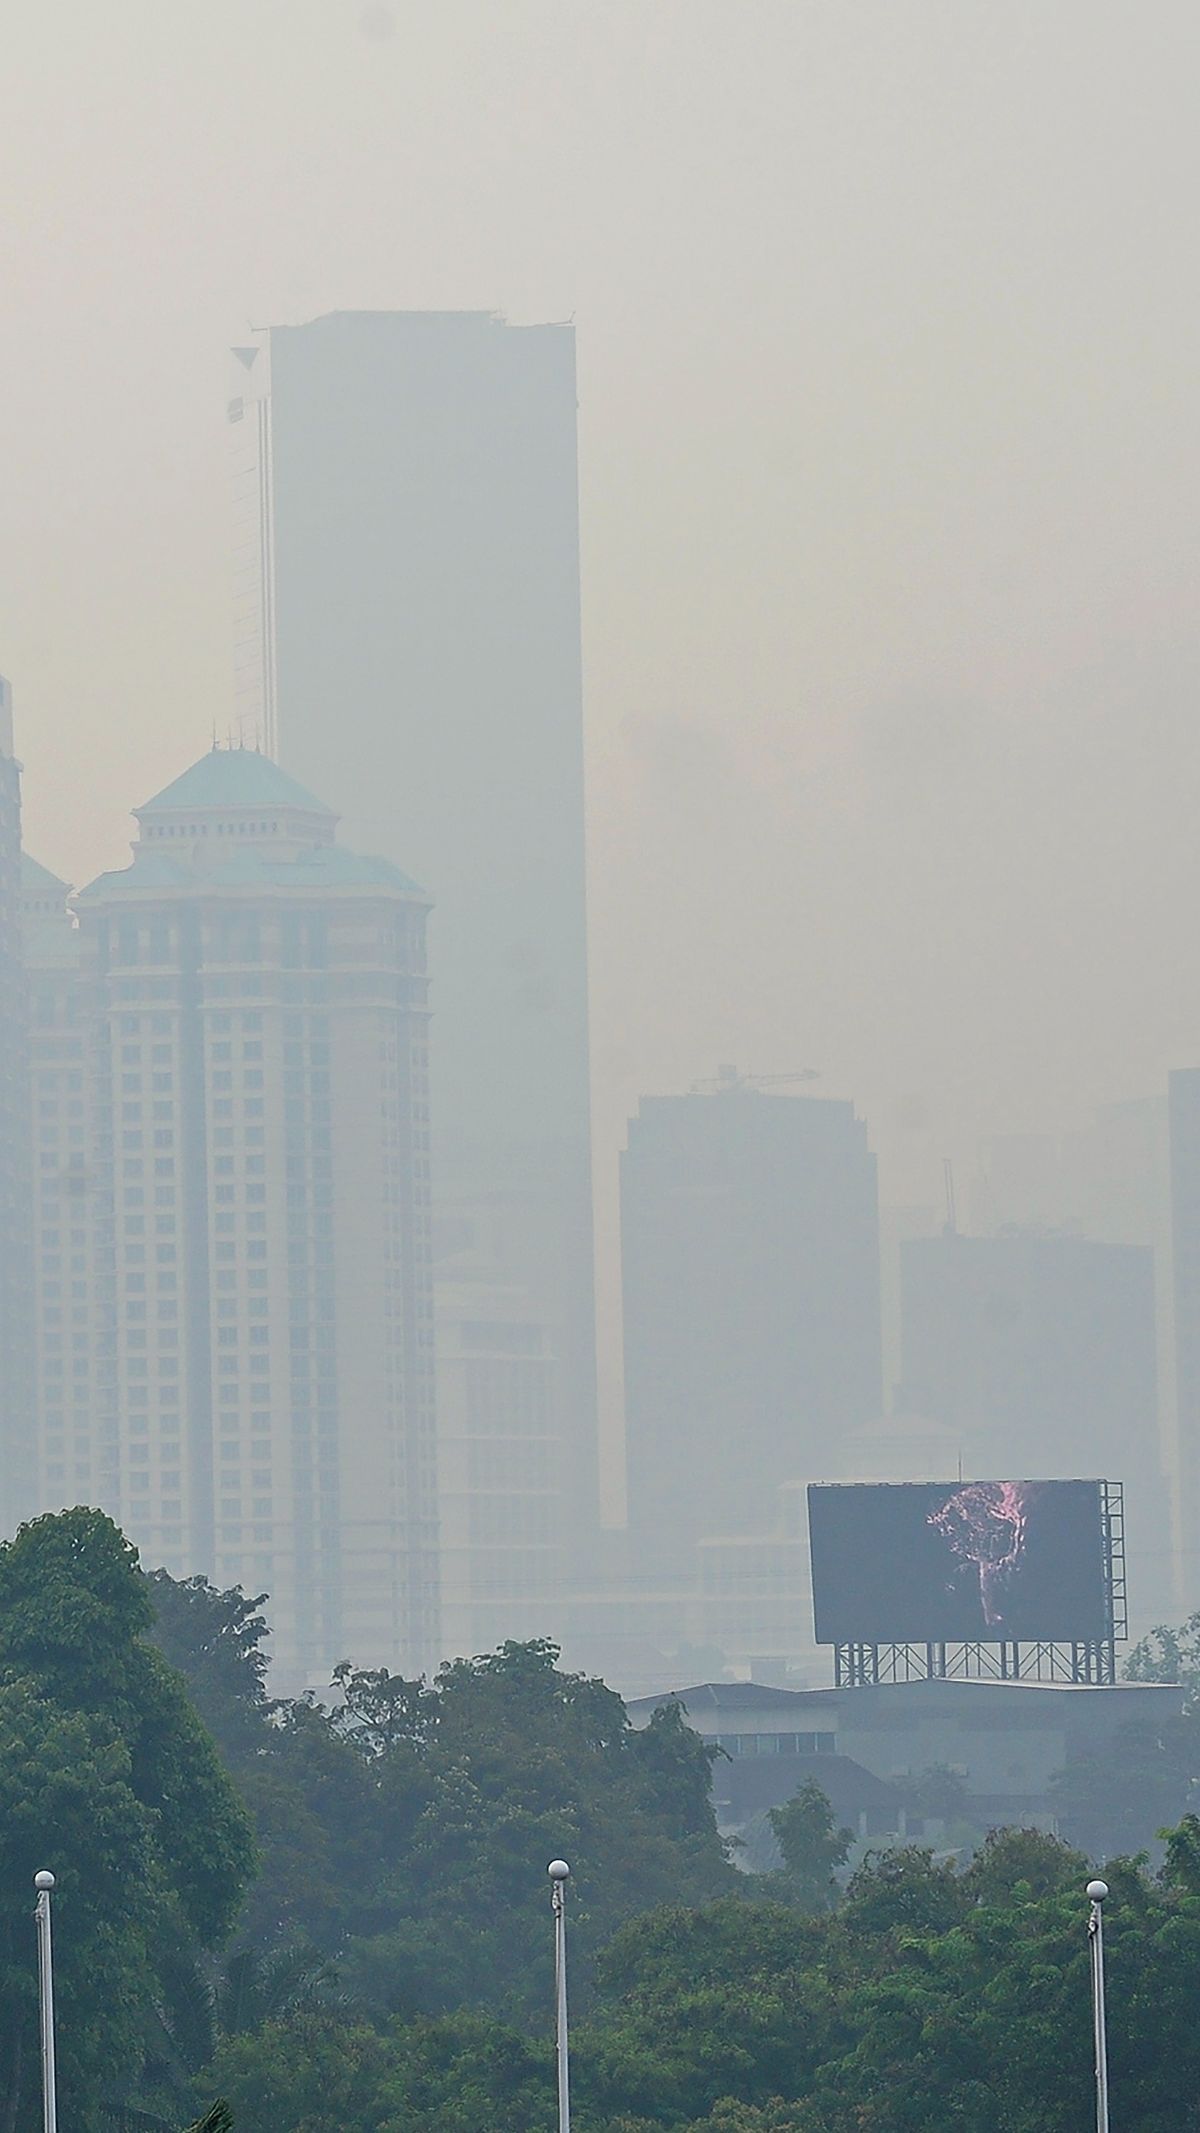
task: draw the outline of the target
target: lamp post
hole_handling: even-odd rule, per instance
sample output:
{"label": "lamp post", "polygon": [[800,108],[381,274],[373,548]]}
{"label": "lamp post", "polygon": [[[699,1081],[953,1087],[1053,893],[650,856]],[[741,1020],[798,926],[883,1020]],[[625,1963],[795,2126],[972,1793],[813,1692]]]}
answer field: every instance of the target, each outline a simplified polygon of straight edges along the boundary
{"label": "lamp post", "polygon": [[1103,1905],[1109,1894],[1109,1887],[1103,1880],[1095,1879],[1088,1883],[1086,1893],[1090,1903],[1088,1928],[1092,1995],[1097,2133],[1109,2133],[1108,2080],[1104,1957],[1103,1948]]}
{"label": "lamp post", "polygon": [[570,2133],[569,2059],[565,1891],[571,1869],[563,1859],[553,1859],[547,1869],[551,1880],[555,1945],[556,2031],[557,2088],[558,2094],[558,2133]]}
{"label": "lamp post", "polygon": [[56,2077],[51,1910],[51,1893],[55,1885],[54,1874],[43,1869],[34,1876],[34,1884],[38,1894],[35,1914],[38,1934],[40,2021],[43,2094],[43,2133],[57,2133]]}

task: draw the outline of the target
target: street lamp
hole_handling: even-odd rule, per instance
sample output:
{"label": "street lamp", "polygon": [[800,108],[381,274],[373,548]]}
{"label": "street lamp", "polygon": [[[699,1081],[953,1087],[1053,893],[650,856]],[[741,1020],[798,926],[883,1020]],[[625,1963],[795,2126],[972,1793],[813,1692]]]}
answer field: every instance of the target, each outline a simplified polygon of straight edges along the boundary
{"label": "street lamp", "polygon": [[1088,1883],[1086,1893],[1091,1905],[1088,1926],[1092,1995],[1097,2133],[1109,2133],[1108,2084],[1104,1958],[1103,1949],[1103,1905],[1109,1894],[1109,1887],[1103,1880],[1095,1879]]}
{"label": "street lamp", "polygon": [[570,2133],[569,2062],[565,1891],[571,1869],[563,1859],[553,1859],[547,1869],[551,1881],[555,1943],[556,2043],[558,2103],[558,2133]]}
{"label": "street lamp", "polygon": [[35,1874],[34,1884],[38,1894],[35,1914],[38,1934],[41,2049],[43,2088],[43,2133],[57,2133],[56,2078],[51,1911],[51,1894],[55,1885],[55,1876],[46,1869]]}

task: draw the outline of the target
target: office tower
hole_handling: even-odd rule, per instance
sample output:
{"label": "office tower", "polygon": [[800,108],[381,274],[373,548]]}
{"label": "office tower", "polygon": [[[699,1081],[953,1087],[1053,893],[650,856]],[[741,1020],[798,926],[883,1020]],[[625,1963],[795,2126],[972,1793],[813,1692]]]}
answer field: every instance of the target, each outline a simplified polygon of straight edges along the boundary
{"label": "office tower", "polygon": [[548,1332],[522,1291],[505,1287],[487,1256],[464,1253],[440,1266],[436,1296],[438,1351],[438,1446],[443,1643],[447,1653],[470,1654],[490,1650],[506,1639],[560,1634],[568,1540],[563,1525],[562,1449],[555,1428],[555,1378]]}
{"label": "office tower", "polygon": [[21,909],[21,767],[14,755],[12,694],[9,682],[0,676],[0,1525],[7,1534],[36,1508],[35,1382],[32,1324],[31,1197],[29,1117],[28,1004],[22,952]]}
{"label": "office tower", "polygon": [[1188,1613],[1200,1604],[1200,1068],[1173,1070],[1168,1084],[1176,1410],[1175,1465],[1177,1480],[1177,1546],[1179,1554],[1182,1605]]}
{"label": "office tower", "polygon": [[79,934],[69,910],[70,887],[26,854],[21,869],[23,943],[28,989],[32,1114],[30,1140],[33,1168],[33,1319],[38,1385],[36,1509],[44,1512],[78,1503],[116,1502],[119,1487],[115,1281],[108,1263],[112,1248],[111,1192],[97,1189],[95,1120],[90,1035],[84,1011]]}
{"label": "office tower", "polygon": [[132,866],[101,877],[76,899],[92,1145],[87,1175],[96,1226],[98,1428],[120,1461],[102,1499],[151,1561],[268,1591],[280,1680],[322,1682],[340,1657],[412,1671],[437,1654],[436,1507],[430,1242],[424,895],[388,861],[359,857],[335,843],[335,815],[259,753],[216,748],[138,811]]}
{"label": "office tower", "polygon": [[[257,435],[274,542],[261,577],[263,630],[272,647],[261,689],[285,768],[338,803],[350,836],[412,868],[431,893],[435,987],[431,1035],[438,1251],[452,1288],[460,1254],[486,1248],[502,1288],[522,1292],[521,1314],[545,1326],[553,1396],[553,1455],[538,1488],[557,1490],[578,1558],[597,1513],[574,338],[568,325],[515,327],[485,313],[347,313],[271,330],[268,348],[240,352],[237,436]],[[269,428],[245,421],[250,395],[269,389]]]}
{"label": "office tower", "polygon": [[1151,1250],[1035,1231],[980,1238],[950,1233],[901,1245],[903,1404],[908,1415],[925,1417],[955,1433],[955,1449],[966,1478],[1110,1478],[1126,1485],[1126,1541],[1131,1616],[1140,1621],[1170,1618],[1169,1517],[1158,1432],[1154,1264]]}
{"label": "office tower", "polygon": [[851,1103],[770,1093],[731,1077],[716,1093],[642,1099],[621,1164],[629,1520],[644,1578],[656,1581],[694,1577],[697,1542],[772,1533],[781,1484],[836,1472],[846,1434],[877,1415],[881,1404],[879,1249],[876,1165]]}

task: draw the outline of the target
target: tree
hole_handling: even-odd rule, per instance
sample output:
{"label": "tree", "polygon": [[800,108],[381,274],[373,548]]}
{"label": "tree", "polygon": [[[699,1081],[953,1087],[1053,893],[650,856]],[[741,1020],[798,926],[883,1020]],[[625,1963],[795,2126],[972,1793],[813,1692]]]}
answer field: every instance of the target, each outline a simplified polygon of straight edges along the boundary
{"label": "tree", "polygon": [[59,2069],[64,2121],[88,2130],[97,2123],[91,2100],[108,2078],[134,2080],[139,2069],[139,2006],[154,1988],[151,1949],[164,1895],[152,1814],[134,1795],[129,1751],[105,1722],[56,1709],[28,1680],[0,1683],[0,2133],[23,2133],[38,2121],[40,2088],[33,1905],[33,1874],[47,1866],[56,1874],[56,1979],[60,2024]]}
{"label": "tree", "polygon": [[146,1640],[153,1613],[134,1550],[109,1518],[97,1511],[79,1509],[38,1518],[0,1549],[0,1675],[31,1680],[53,1706],[105,1722],[129,1752],[131,1790],[155,1818],[158,1862],[188,1928],[206,1945],[216,1944],[229,1929],[256,1862],[249,1821],[186,1692],[185,1683]]}
{"label": "tree", "polygon": [[152,1612],[149,1634],[169,1665],[184,1678],[195,1709],[229,1765],[235,1768],[262,1751],[267,1728],[279,1706],[267,1694],[268,1659],[263,1646],[269,1628],[262,1610],[268,1596],[264,1593],[248,1599],[239,1587],[221,1591],[200,1575],[179,1582],[159,1568],[145,1575]]}
{"label": "tree", "polygon": [[768,1819],[783,1858],[782,1879],[788,1898],[803,1910],[814,1911],[830,1910],[837,1896],[836,1870],[845,1866],[855,1835],[849,1828],[837,1828],[831,1804],[816,1779],[808,1777],[789,1803],[769,1811]]}
{"label": "tree", "polygon": [[11,2133],[31,2122],[36,2093],[29,1891],[34,1870],[47,1866],[57,1874],[59,1994],[63,2019],[63,2095],[72,2123],[90,2129],[106,2092],[133,2093],[146,2061],[145,2043],[165,1976],[180,1948],[215,1946],[227,1931],[254,1866],[250,1826],[180,1680],[145,1640],[151,1609],[135,1555],[112,1522],[97,1512],[79,1510],[36,1520],[0,1549],[0,2033],[7,2039],[0,2072],[0,2133]]}
{"label": "tree", "polygon": [[1200,1610],[1190,1616],[1184,1624],[1174,1629],[1160,1625],[1134,1647],[1125,1662],[1124,1677],[1131,1682],[1156,1683],[1182,1686],[1186,1708],[1190,1713],[1200,1706]]}

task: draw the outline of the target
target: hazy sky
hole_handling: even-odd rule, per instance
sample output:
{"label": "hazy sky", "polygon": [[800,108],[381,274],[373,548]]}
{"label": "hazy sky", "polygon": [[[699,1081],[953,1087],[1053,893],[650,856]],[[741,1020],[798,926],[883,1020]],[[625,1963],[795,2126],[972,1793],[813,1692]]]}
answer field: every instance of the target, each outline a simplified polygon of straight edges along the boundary
{"label": "hazy sky", "polygon": [[0,37],[0,666],[14,681],[31,848],[77,882],[122,857],[128,812],[199,752],[230,717],[229,501],[225,348],[250,327],[345,307],[503,307],[515,320],[576,318],[579,343],[597,1124],[603,1187],[637,1093],[679,1087],[727,1059],[765,1072],[810,1064],[869,1116],[889,1200],[937,1197],[943,1152],[968,1165],[981,1135],[1067,1121],[1109,1099],[1159,1088],[1168,1064],[1200,1060],[1199,435],[1197,380],[1200,10],[1186,0],[823,0],[7,0]]}

